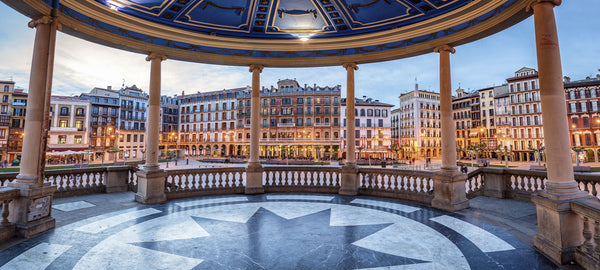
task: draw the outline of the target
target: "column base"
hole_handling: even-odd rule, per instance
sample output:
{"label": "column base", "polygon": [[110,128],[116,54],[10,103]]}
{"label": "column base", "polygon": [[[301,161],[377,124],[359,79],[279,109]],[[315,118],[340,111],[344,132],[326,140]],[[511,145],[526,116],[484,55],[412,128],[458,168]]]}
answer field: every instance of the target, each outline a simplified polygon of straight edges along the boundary
{"label": "column base", "polygon": [[18,186],[23,183],[9,183],[9,186],[17,187],[19,191],[19,196],[12,202],[8,219],[15,223],[16,235],[22,237],[29,238],[52,229],[55,228],[55,220],[51,215],[52,205],[54,192],[56,191],[56,186],[51,186],[49,185],[32,188],[18,188]]}
{"label": "column base", "polygon": [[245,194],[264,194],[263,179],[263,168],[259,162],[250,162],[246,171],[246,179]]}
{"label": "column base", "polygon": [[579,192],[575,194],[559,195],[547,193],[546,191],[540,191],[532,195],[532,202],[536,205],[538,225],[538,232],[534,238],[534,245],[539,251],[558,264],[564,264],[575,260],[575,249],[583,243],[583,238],[582,234],[583,226],[583,222],[581,218],[571,210],[570,203],[575,200],[586,198],[590,195],[584,191]]}
{"label": "column base", "polygon": [[155,204],[164,202],[167,200],[165,192],[165,172],[162,170],[147,171],[144,165],[144,169],[136,172],[138,179],[138,189],[135,198],[136,201],[145,204]]}
{"label": "column base", "polygon": [[453,170],[441,170],[436,173],[433,178],[434,182],[434,198],[431,203],[432,207],[452,212],[464,209],[469,208],[469,202],[466,197],[465,182],[468,176]]}
{"label": "column base", "polygon": [[338,194],[346,196],[356,196],[358,193],[358,169],[355,163],[348,163],[342,167],[341,178],[340,190],[339,190]]}

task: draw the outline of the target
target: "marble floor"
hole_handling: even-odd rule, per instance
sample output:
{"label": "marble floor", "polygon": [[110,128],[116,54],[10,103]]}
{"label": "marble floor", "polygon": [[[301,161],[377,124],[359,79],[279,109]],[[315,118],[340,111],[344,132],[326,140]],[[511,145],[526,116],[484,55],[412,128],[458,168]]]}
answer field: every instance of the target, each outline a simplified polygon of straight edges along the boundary
{"label": "marble floor", "polygon": [[[216,196],[173,201],[159,205],[141,206],[91,216],[59,227],[52,231],[17,244],[0,252],[0,270],[9,269],[544,269],[558,268],[530,247],[503,230],[473,218],[441,211],[414,204],[377,198],[306,194],[266,194],[251,196]],[[92,210],[99,204],[74,199],[68,202],[58,203],[52,207],[57,215],[76,215],[77,211]]]}

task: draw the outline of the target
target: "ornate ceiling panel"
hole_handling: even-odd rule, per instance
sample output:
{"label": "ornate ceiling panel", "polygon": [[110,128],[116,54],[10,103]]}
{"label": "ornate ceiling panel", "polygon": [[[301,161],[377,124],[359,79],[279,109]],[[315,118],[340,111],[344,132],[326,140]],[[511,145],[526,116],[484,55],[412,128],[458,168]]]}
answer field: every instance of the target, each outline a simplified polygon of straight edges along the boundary
{"label": "ornate ceiling panel", "polygon": [[261,64],[268,66],[312,66],[335,65],[347,62],[365,63],[390,60],[432,52],[435,47],[445,44],[455,46],[476,40],[502,30],[530,16],[525,7],[533,0],[1,0],[31,18],[51,14],[52,7],[56,7],[65,32],[102,44],[141,53],[157,52],[165,54],[172,59],[209,63],[238,65]]}

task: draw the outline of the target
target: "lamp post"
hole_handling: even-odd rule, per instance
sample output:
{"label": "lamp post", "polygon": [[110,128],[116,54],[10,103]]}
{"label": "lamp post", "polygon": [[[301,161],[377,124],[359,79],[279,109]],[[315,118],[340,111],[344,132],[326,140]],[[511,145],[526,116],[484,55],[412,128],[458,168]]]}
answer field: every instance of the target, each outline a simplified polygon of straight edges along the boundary
{"label": "lamp post", "polygon": [[102,157],[101,166],[104,166],[104,162],[106,149],[106,137],[107,133],[112,131],[112,127],[109,127],[105,130],[103,130],[103,139],[102,144],[103,148]]}

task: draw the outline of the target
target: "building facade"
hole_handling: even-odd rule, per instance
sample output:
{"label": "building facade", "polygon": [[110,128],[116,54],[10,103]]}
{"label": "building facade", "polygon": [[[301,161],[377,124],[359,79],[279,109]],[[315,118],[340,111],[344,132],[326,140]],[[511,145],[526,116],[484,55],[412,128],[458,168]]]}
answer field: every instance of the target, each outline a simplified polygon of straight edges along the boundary
{"label": "building facade", "polygon": [[536,158],[534,149],[538,149],[542,147],[544,138],[542,124],[540,94],[538,72],[534,69],[525,67],[515,72],[515,76],[507,79],[510,99],[510,103],[512,143],[515,160],[520,161],[534,161]]}
{"label": "building facade", "polygon": [[[363,96],[363,99],[355,98],[355,142],[357,153],[355,153],[358,159],[367,159],[371,158],[378,159],[392,158],[392,153],[389,148],[392,142],[391,137],[392,133],[390,112],[393,105],[384,103],[377,100]],[[344,97],[342,100],[343,123],[342,134],[343,138],[342,143],[342,152],[346,153],[347,137],[347,132],[353,132],[346,129],[347,123],[346,117],[347,113],[346,108],[346,100]]]}
{"label": "building facade", "polygon": [[19,160],[21,155],[24,133],[25,118],[26,112],[27,100],[28,94],[21,89],[14,89],[12,96],[10,124],[9,130],[8,145],[7,154],[8,152],[8,161],[11,162],[16,159]]}
{"label": "building facade", "polygon": [[471,111],[472,109],[471,104],[471,100],[476,94],[466,92],[462,89],[456,89],[456,96],[452,99],[453,119],[455,123],[456,136],[456,140],[457,150],[459,157],[466,157],[467,155],[466,148],[473,143],[471,140],[471,132],[472,128],[471,123]]}
{"label": "building facade", "polygon": [[145,145],[144,140],[146,125],[146,114],[148,99],[148,95],[135,85],[118,90],[120,107],[119,124],[115,137],[119,138],[118,142],[119,158],[128,159],[143,159]]}
{"label": "building facade", "polygon": [[440,114],[440,94],[428,91],[418,90],[418,85],[416,85],[415,90],[411,92],[400,95],[400,117],[399,121],[400,131],[400,139],[403,150],[403,158],[436,158],[441,157],[441,137]]}
{"label": "building facade", "polygon": [[505,93],[496,94],[494,98],[494,104],[496,113],[495,116],[496,130],[496,134],[497,144],[499,149],[504,150],[506,145],[506,150],[510,150],[512,146],[511,120],[512,118],[510,108],[511,108],[510,101],[510,94],[507,92]]}
{"label": "building facade", "polygon": [[179,149],[183,149],[186,155],[199,156],[227,156],[236,155],[234,149],[243,143],[235,139],[237,99],[241,91],[248,89],[246,88],[231,89],[191,94],[187,94],[183,93],[178,99],[179,107]]}
{"label": "building facade", "polygon": [[172,97],[163,95],[160,100],[160,123],[159,146],[159,156],[166,156],[167,152],[171,149],[177,149],[177,141],[179,134],[178,129],[179,131],[179,108],[178,104],[179,102],[177,96]]}
{"label": "building facade", "polygon": [[[311,159],[337,157],[341,154],[340,149],[341,99],[340,95],[341,89],[340,85],[332,87],[326,86],[322,87],[317,85],[301,87],[296,80],[285,79],[278,81],[277,87],[263,88],[260,96],[261,108],[261,130],[260,134],[261,156],[268,158],[283,158],[290,157]],[[242,148],[237,150],[238,154],[245,155],[249,154],[250,130],[250,101],[251,95],[250,91],[244,91],[238,101],[238,125],[237,137],[242,143]]]}
{"label": "building facade", "polygon": [[571,146],[579,148],[577,152],[573,152],[573,160],[576,156],[581,160],[591,162],[599,162],[600,142],[600,114],[599,110],[600,80],[600,74],[595,77],[589,77],[583,80],[573,81],[566,77],[564,83],[565,87],[566,103],[570,127]]}
{"label": "building facade", "polygon": [[0,104],[0,161],[8,160],[8,144],[10,121],[12,109],[12,94],[14,91],[15,81],[0,81],[0,90],[2,91],[1,95]]}
{"label": "building facade", "polygon": [[105,89],[101,88],[94,88],[88,93],[83,93],[79,96],[90,100],[91,108],[88,137],[89,135],[89,150],[93,153],[91,159],[94,160],[102,159],[107,160],[114,160],[117,153],[112,148],[117,144],[118,136],[117,132],[120,107],[119,97],[119,93],[109,86]]}
{"label": "building facade", "polygon": [[56,96],[52,96],[49,110],[50,114],[50,122],[48,134],[47,154],[55,156],[60,155],[70,155],[74,154],[87,155],[89,147],[89,131],[91,104],[89,99],[82,97]]}

